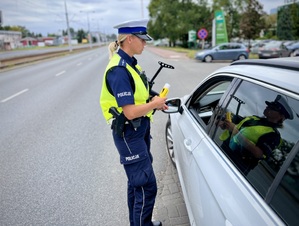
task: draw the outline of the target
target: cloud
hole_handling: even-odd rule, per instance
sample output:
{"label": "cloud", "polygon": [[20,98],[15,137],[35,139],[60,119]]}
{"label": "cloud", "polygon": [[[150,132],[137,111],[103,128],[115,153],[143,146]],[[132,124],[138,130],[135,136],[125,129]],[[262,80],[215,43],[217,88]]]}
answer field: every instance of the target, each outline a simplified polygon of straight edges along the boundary
{"label": "cloud", "polygon": [[[29,31],[38,34],[40,33],[46,36],[49,33],[59,33],[63,30],[67,30],[66,19],[66,15],[64,3],[66,1],[70,27],[76,30],[81,29],[87,31],[89,26],[91,31],[99,31],[108,34],[117,33],[116,29],[113,29],[113,26],[124,21],[142,18],[142,16],[148,19],[148,6],[151,0],[64,0],[1,0],[0,5],[0,10],[2,10],[3,20],[3,25],[16,26],[18,25],[26,27]],[[259,0],[264,6],[264,11],[269,13],[271,9],[283,4],[281,0]],[[143,4],[143,11],[140,9]]]}
{"label": "cloud", "polygon": [[[109,34],[116,33],[116,29],[113,29],[113,26],[124,21],[129,20],[142,18],[142,14],[146,19],[148,16],[147,6],[151,0],[66,0],[69,23],[69,25],[76,30],[83,29],[87,31],[89,26],[91,31],[101,31]],[[57,33],[67,28],[66,21],[66,13],[64,4],[64,0],[1,0],[0,7],[3,17],[3,25],[15,26],[19,25],[24,26],[31,32],[38,33],[45,35],[49,33]],[[143,15],[141,9],[141,5],[143,5]]]}

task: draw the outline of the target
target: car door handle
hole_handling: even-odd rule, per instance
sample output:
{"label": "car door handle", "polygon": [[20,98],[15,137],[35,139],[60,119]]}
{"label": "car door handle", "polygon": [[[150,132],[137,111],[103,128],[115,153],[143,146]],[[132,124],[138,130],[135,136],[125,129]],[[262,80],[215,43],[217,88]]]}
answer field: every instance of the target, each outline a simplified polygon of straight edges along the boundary
{"label": "car door handle", "polygon": [[184,139],[184,145],[187,150],[191,152],[192,152],[192,148],[191,147],[192,141],[189,139]]}

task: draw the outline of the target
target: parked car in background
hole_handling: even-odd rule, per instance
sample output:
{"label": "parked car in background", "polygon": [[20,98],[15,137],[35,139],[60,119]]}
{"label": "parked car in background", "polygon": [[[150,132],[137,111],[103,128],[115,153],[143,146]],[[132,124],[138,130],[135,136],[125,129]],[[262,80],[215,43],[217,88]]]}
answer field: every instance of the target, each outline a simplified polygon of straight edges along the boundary
{"label": "parked car in background", "polygon": [[283,43],[286,47],[290,46],[296,42],[295,40],[289,40],[287,41],[283,41]]}
{"label": "parked car in background", "polygon": [[225,43],[218,45],[209,49],[203,50],[196,53],[195,58],[196,59],[205,62],[211,62],[215,60],[230,60],[232,61],[244,59],[248,59],[249,50],[247,48],[244,44],[238,43]]}
{"label": "parked car in background", "polygon": [[296,54],[298,53],[299,49],[299,41],[296,42],[288,46],[287,47],[290,52],[290,56],[298,56]]}
{"label": "parked car in background", "polygon": [[258,54],[259,50],[266,44],[263,42],[260,42],[253,44],[251,48],[250,47],[250,52],[254,54]]}
{"label": "parked car in background", "polygon": [[154,46],[162,46],[166,47],[169,46],[169,40],[167,39],[157,39],[159,40],[155,40],[153,43]]}
{"label": "parked car in background", "polygon": [[[167,100],[169,117],[165,131],[167,148],[169,155],[176,166],[184,197],[191,226],[209,226],[234,225],[238,226],[299,225],[299,96],[299,57],[265,60],[245,60],[233,62],[230,66],[219,69],[204,79],[190,94],[180,98],[175,98]],[[277,129],[268,130],[274,122],[270,123],[275,115],[281,119],[277,124]],[[256,149],[251,146],[259,147],[266,156],[266,149],[268,158],[261,155],[257,157],[249,153],[255,153]],[[251,161],[256,162],[245,172],[242,165]],[[270,148],[272,140],[277,140],[277,146]],[[229,123],[230,129],[223,127],[223,122]],[[254,132],[244,131],[246,126]],[[244,156],[238,160],[235,156]]]}
{"label": "parked car in background", "polygon": [[295,51],[291,54],[295,57],[299,56],[299,48],[295,50]]}
{"label": "parked car in background", "polygon": [[258,54],[259,50],[262,50],[265,45],[271,41],[274,41],[272,40],[258,40],[258,41],[254,43],[250,49],[250,52],[254,54]]}
{"label": "parked car in background", "polygon": [[258,54],[260,59],[276,58],[283,57],[289,57],[291,53],[291,51],[285,46],[283,41],[272,41],[268,43],[263,47],[263,48],[259,50]]}

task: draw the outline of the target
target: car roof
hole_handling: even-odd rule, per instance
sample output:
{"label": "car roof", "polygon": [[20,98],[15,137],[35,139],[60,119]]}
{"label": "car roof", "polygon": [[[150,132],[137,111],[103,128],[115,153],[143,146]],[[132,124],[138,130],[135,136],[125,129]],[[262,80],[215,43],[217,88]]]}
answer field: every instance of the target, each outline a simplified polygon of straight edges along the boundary
{"label": "car roof", "polygon": [[243,43],[233,42],[228,42],[224,43],[221,43],[216,46],[225,45],[245,45]]}
{"label": "car roof", "polygon": [[265,60],[259,59],[252,59],[235,61],[228,66],[223,68],[218,69],[214,74],[223,73],[230,73],[239,75],[273,85],[281,88],[285,90],[288,90],[294,93],[299,94],[299,57],[290,57],[286,58],[270,59]]}

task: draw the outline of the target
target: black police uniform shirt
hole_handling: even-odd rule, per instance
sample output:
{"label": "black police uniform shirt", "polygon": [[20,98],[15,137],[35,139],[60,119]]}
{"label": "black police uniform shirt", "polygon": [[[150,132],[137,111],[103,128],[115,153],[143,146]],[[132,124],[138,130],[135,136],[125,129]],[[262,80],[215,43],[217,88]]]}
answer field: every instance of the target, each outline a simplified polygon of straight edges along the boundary
{"label": "black police uniform shirt", "polygon": [[[107,75],[107,80],[119,107],[122,107],[126,105],[135,104],[134,97],[134,93],[130,78],[132,78],[132,77],[125,67],[119,66],[120,67],[115,67],[110,70]],[[135,67],[137,63],[137,62],[136,58],[132,57],[131,57],[127,54],[121,49],[119,49],[117,54],[119,54],[121,58],[122,58],[131,66],[138,72],[138,71]],[[124,93],[127,95],[119,95],[117,94],[122,94]]]}

